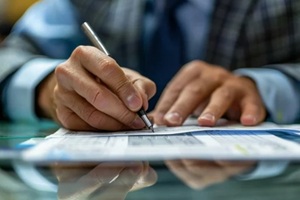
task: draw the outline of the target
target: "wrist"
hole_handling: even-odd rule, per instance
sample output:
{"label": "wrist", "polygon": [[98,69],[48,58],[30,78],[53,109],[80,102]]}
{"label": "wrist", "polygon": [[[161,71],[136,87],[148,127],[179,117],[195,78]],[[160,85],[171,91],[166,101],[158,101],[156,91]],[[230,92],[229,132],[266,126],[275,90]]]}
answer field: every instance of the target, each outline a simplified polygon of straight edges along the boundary
{"label": "wrist", "polygon": [[36,99],[35,108],[36,113],[39,118],[52,118],[54,110],[53,108],[54,108],[53,94],[56,83],[56,81],[54,73],[53,72],[47,76],[38,86],[36,90]]}

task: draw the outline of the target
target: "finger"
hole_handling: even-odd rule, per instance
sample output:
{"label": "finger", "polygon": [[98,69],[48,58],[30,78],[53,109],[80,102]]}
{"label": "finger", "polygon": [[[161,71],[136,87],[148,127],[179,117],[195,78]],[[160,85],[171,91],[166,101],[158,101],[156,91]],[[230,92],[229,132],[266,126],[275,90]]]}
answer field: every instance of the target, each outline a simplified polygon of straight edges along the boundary
{"label": "finger", "polygon": [[191,178],[193,178],[187,170],[186,172],[183,162],[180,160],[166,160],[165,163],[169,170],[174,174],[181,180],[190,187],[195,188],[195,186],[188,181],[191,180]]}
{"label": "finger", "polygon": [[63,163],[58,162],[51,164],[51,170],[55,175],[57,179],[60,183],[67,182],[71,182],[76,181],[81,177],[87,174],[93,169],[97,166],[97,165],[90,163],[84,163],[86,164],[80,163],[71,163],[73,164],[67,163]]}
{"label": "finger", "polygon": [[225,86],[219,88],[213,93],[207,106],[199,117],[198,120],[199,124],[203,126],[214,126],[219,118],[221,118],[228,109],[234,100],[237,96],[236,94],[237,92],[235,90]]}
{"label": "finger", "polygon": [[124,72],[114,59],[106,55],[99,50],[93,47],[78,47],[74,52],[75,56],[77,56],[82,66],[83,66],[90,72],[96,76],[109,87],[109,89],[113,91],[122,101],[127,107],[133,111],[139,110],[142,106],[142,100],[139,93],[136,90],[131,82],[129,81]]}
{"label": "finger", "polygon": [[80,118],[80,117],[67,107],[62,107],[58,106],[57,109],[57,118],[59,123],[64,127],[70,130],[87,130],[92,131],[96,130],[95,128],[91,126]]}
{"label": "finger", "polygon": [[259,96],[251,96],[249,95],[245,97],[244,98],[241,103],[241,112],[242,112],[240,120],[243,125],[250,126],[256,125],[264,120],[266,116],[266,113],[265,108]]}
{"label": "finger", "polygon": [[198,78],[198,79],[194,81],[189,83],[184,89],[178,97],[164,117],[164,121],[165,120],[167,125],[182,125],[182,124],[188,116],[192,114],[199,104],[200,103],[204,103],[205,101],[211,93],[218,85],[218,83],[214,82],[208,82],[207,84],[203,84],[207,81],[201,78]]}
{"label": "finger", "polygon": [[142,172],[140,176],[133,186],[130,190],[131,191],[139,190],[139,189],[151,186],[152,185],[157,181],[157,175],[154,169],[152,167],[151,168],[147,162],[143,162],[143,168]]}
{"label": "finger", "polygon": [[[57,94],[54,96],[59,99],[58,101],[62,102],[68,107],[76,113],[91,126],[99,128],[101,125],[110,126],[114,125],[116,120],[125,125],[137,129],[143,128],[144,124],[139,118],[136,113],[129,110],[120,100],[117,96],[113,94],[110,90],[100,83],[93,79],[86,73],[81,73],[80,75],[73,73],[72,76],[66,75],[73,82],[69,84],[71,84],[73,88],[78,94],[84,98],[83,100],[77,95],[69,92],[63,89],[69,87],[64,85],[58,88]],[[111,124],[108,120],[108,115],[110,119],[115,119]],[[120,127],[119,124],[115,129]]]}
{"label": "finger", "polygon": [[178,160],[179,161],[167,161],[165,162],[169,169],[181,180],[188,186],[194,189],[202,189],[204,184],[200,176],[197,175],[199,174],[190,173],[190,171],[185,168],[185,166],[182,161]]}
{"label": "finger", "polygon": [[222,167],[218,166],[214,161],[191,160],[184,160],[182,161],[186,170],[190,175],[190,176],[195,178],[191,178],[190,183],[195,186],[199,189],[202,189],[211,185],[223,182],[225,180],[229,177],[228,176],[225,172],[224,174]]}
{"label": "finger", "polygon": [[159,125],[164,125],[165,123],[164,117],[165,115],[177,99],[181,92],[182,88],[173,88],[172,83],[172,81],[165,89],[162,94],[156,105],[155,110],[154,108],[155,118],[155,123]]}
{"label": "finger", "polygon": [[170,82],[166,87],[163,92],[155,108],[156,117],[155,122],[158,124],[165,124],[165,120],[164,118],[165,114],[169,111],[172,106],[177,100],[181,93],[189,83],[195,80],[201,72],[201,70],[198,65],[198,62],[192,62],[183,67]]}
{"label": "finger", "polygon": [[[127,109],[127,107],[122,103],[118,97],[111,92],[106,86],[98,82],[88,74],[83,72],[82,73],[67,75],[67,78],[70,77],[70,84],[73,90],[78,94],[84,98],[91,104],[100,111],[112,116],[113,117],[121,120],[120,112],[125,114],[124,121],[127,118],[134,118],[134,113]],[[60,71],[58,68],[57,70],[58,74]]]}
{"label": "finger", "polygon": [[[89,130],[93,129],[110,130],[122,130],[131,128],[138,129],[144,127],[144,124],[139,117],[135,113],[133,121],[122,122],[104,113],[99,111],[83,98],[71,92],[64,92],[64,95],[61,95],[57,98],[61,98],[59,102],[65,103],[58,106],[57,109],[57,115],[59,119],[63,126],[70,129],[79,130]],[[82,125],[82,127],[79,126]]]}
{"label": "finger", "polygon": [[87,197],[99,188],[104,187],[117,177],[124,167],[123,165],[110,165],[105,163],[101,163],[103,164],[98,165],[87,174],[81,177],[76,181],[72,182],[66,182],[60,183],[59,188],[58,195],[60,198],[58,199],[88,199]]}
{"label": "finger", "polygon": [[253,161],[239,161],[241,162],[235,161],[216,161],[216,163],[220,165],[223,169],[226,174],[228,174],[229,177],[232,176],[243,173],[250,170],[254,168],[257,162]]}
{"label": "finger", "polygon": [[124,167],[124,168],[119,174],[115,180],[110,183],[110,184],[100,188],[100,187],[94,192],[89,196],[89,199],[121,199],[125,199],[126,196],[135,183],[138,179],[142,172],[143,167],[142,164],[134,164],[136,165],[128,166]]}
{"label": "finger", "polygon": [[146,111],[148,108],[148,100],[152,98],[156,92],[156,87],[154,83],[148,79],[139,78],[135,80],[134,79],[133,83],[136,88],[139,92],[140,93],[143,100],[143,107]]}
{"label": "finger", "polygon": [[211,93],[225,80],[229,77],[229,73],[225,70],[217,66],[215,66],[202,62],[191,62],[182,72],[178,77],[177,83],[170,85],[176,87],[177,84],[184,80],[184,87],[173,103],[165,115],[164,120],[167,125],[181,125],[188,116],[193,113],[197,106],[207,100]]}

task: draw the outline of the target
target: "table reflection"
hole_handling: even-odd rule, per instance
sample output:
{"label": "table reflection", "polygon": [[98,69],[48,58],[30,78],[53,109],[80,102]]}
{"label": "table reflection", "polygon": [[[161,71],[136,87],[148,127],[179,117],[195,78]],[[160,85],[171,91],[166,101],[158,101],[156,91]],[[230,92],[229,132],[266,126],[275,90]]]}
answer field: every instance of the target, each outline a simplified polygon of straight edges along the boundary
{"label": "table reflection", "polygon": [[[200,160],[170,160],[130,162],[73,163],[29,163],[15,158],[10,160],[0,158],[0,200],[21,199],[39,200],[62,199],[66,200],[85,199],[110,199],[117,200],[126,199],[130,200],[153,199],[197,200],[201,199],[208,200],[228,199],[233,200],[277,200],[298,200],[300,195],[300,162],[290,162],[277,160],[261,161],[234,161],[218,160],[214,161]],[[0,128],[1,142],[1,148],[15,150],[18,144],[29,139],[40,139],[54,132],[57,127],[49,125],[26,126],[28,125],[8,126],[1,124]],[[258,173],[253,173],[260,169]]]}
{"label": "table reflection", "polygon": [[253,161],[241,162],[217,161],[213,162],[211,161],[193,160],[179,160],[175,161],[166,161],[166,164],[171,171],[181,180],[187,185],[192,188],[200,190],[215,184],[221,183],[235,176],[242,174],[255,168],[256,162]]}
{"label": "table reflection", "polygon": [[[255,168],[259,162],[251,161],[215,161],[193,160],[171,160],[173,161],[149,162],[113,162],[91,163],[55,163],[37,166],[29,163],[18,162],[14,162],[11,174],[15,174],[14,181],[19,180],[18,187],[14,186],[14,189],[7,190],[2,189],[9,197],[17,197],[12,199],[25,199],[23,198],[17,198],[26,191],[27,199],[61,199],[65,200],[74,199],[108,199],[118,200],[127,199],[131,200],[140,199],[183,199],[187,200],[202,199],[226,199],[230,200],[251,199],[261,200],[270,199],[289,199],[294,200],[299,199],[300,191],[300,176],[299,163],[289,163],[281,173],[270,177],[257,177],[244,179],[243,175],[251,173]],[[286,161],[265,161],[279,164],[281,163],[286,164]],[[7,169],[0,171],[1,177],[7,173]]]}

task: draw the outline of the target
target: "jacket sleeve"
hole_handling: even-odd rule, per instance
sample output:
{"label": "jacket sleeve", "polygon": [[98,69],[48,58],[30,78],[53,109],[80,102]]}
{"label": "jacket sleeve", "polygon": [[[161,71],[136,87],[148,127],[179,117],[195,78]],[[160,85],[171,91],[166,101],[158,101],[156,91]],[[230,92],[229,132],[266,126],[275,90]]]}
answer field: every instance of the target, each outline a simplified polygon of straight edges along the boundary
{"label": "jacket sleeve", "polygon": [[[76,46],[83,43],[83,38],[78,21],[76,10],[69,1],[49,0],[44,0],[32,6],[16,24],[10,34],[1,45],[0,50],[0,94],[1,106],[0,115],[2,119],[21,120],[31,120],[36,117],[29,117],[35,115],[34,111],[35,97],[35,89],[38,85],[40,81],[52,71],[58,63],[67,58]],[[15,98],[18,94],[27,97],[21,101],[16,102],[19,98]],[[14,111],[20,111],[20,113]]]}

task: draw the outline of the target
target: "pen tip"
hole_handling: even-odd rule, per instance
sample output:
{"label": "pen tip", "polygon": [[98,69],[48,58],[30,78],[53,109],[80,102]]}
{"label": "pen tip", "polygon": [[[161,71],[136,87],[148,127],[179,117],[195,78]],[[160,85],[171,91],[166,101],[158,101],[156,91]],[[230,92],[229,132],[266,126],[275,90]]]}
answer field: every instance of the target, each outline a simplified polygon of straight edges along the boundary
{"label": "pen tip", "polygon": [[151,125],[151,130],[154,134],[154,129]]}

